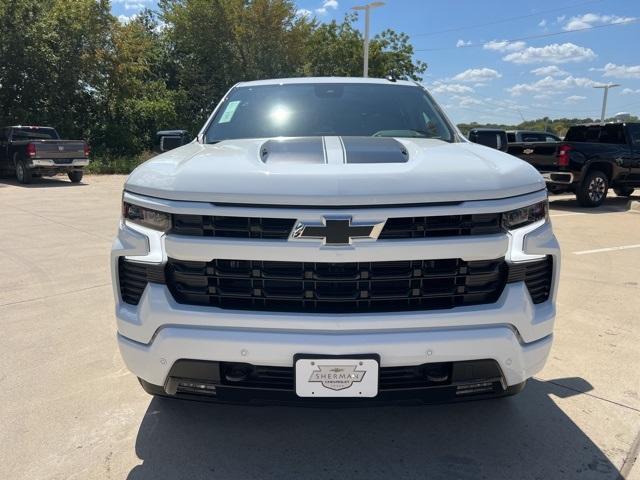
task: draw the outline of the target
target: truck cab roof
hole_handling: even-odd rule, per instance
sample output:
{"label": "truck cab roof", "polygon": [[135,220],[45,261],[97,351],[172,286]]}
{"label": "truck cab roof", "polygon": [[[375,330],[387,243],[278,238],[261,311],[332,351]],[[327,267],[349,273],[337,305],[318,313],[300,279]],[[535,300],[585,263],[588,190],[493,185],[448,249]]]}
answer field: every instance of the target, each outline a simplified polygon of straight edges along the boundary
{"label": "truck cab roof", "polygon": [[403,86],[418,86],[417,82],[412,81],[383,78],[347,77],[290,77],[292,78],[272,79],[259,80],[237,83],[236,87],[246,87],[270,85],[303,84],[325,84],[329,83],[344,84],[381,84]]}

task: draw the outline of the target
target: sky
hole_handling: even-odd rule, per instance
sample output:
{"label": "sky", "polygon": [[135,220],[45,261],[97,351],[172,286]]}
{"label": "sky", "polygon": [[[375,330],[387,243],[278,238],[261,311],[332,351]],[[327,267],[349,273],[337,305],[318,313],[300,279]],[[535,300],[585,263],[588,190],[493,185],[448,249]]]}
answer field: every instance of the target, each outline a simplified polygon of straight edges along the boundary
{"label": "sky", "polygon": [[[415,58],[429,64],[422,81],[456,123],[468,122],[513,124],[542,117],[599,118],[602,106],[603,89],[592,88],[596,85],[617,83],[621,86],[610,89],[607,116],[625,112],[640,116],[640,0],[403,0],[386,0],[385,5],[371,11],[371,35],[388,28],[407,33],[415,49]],[[297,0],[299,14],[315,16],[321,22],[340,21],[351,8],[367,0]],[[124,20],[144,7],[155,8],[156,0],[112,0],[113,14]],[[363,19],[357,25],[363,30]]]}

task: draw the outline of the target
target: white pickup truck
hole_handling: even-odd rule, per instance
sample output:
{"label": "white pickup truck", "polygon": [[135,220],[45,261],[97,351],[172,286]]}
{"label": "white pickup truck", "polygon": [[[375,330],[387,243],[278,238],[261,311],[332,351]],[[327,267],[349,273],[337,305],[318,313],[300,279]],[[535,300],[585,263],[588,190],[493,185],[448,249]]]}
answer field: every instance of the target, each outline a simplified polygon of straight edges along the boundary
{"label": "white pickup truck", "polygon": [[227,93],[193,142],[155,157],[134,170],[124,186],[122,218],[111,257],[119,346],[126,364],[149,394],[224,402],[309,403],[434,402],[508,395],[521,391],[527,379],[542,369],[551,348],[559,270],[559,248],[550,225],[545,181],[533,167],[515,157],[466,141],[422,86],[412,82],[361,78],[300,78],[239,83]]}

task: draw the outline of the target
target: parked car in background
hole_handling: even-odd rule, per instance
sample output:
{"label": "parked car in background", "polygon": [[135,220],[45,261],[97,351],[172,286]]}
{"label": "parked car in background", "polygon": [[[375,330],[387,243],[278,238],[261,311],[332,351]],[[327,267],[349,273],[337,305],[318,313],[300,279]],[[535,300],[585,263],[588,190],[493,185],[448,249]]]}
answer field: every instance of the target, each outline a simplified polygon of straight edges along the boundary
{"label": "parked car in background", "polygon": [[570,192],[575,193],[579,203],[583,206],[595,207],[603,203],[611,186],[618,196],[630,196],[636,188],[640,188],[640,123],[610,123],[581,125],[570,127],[563,141],[514,142],[508,144],[507,152],[528,162],[541,172],[546,181],[549,191],[556,193]]}
{"label": "parked car in background", "polygon": [[502,151],[507,151],[508,147],[508,141],[506,132],[500,129],[480,128],[474,128],[469,131],[468,137],[471,142],[480,144]]}
{"label": "parked car in background", "polygon": [[527,142],[556,142],[562,139],[553,133],[537,131],[519,130],[509,130],[506,131],[508,143]]}
{"label": "parked car in background", "polygon": [[25,184],[30,183],[34,177],[51,176],[66,173],[71,181],[75,183],[80,182],[83,176],[83,168],[89,164],[89,147],[87,143],[81,140],[62,140],[55,128],[42,126],[12,126],[0,128],[0,175],[15,175],[19,183]]}

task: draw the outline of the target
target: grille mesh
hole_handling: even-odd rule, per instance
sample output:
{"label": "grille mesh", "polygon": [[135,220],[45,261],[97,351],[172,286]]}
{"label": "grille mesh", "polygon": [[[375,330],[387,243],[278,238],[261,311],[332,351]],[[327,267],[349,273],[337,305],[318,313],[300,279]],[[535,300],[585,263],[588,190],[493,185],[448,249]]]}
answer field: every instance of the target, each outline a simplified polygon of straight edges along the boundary
{"label": "grille mesh", "polygon": [[[379,372],[379,390],[391,390],[421,388],[437,385],[450,384],[452,363],[434,363],[410,366],[380,367]],[[233,367],[241,364],[220,363],[222,384],[236,387],[270,389],[291,390],[295,389],[295,373],[293,367],[269,366],[257,366],[246,364],[248,373],[245,379],[231,382],[225,379],[225,372]],[[443,381],[430,380],[426,375],[431,372],[437,372],[442,375]],[[502,376],[496,364],[491,378]]]}
{"label": "grille mesh", "polygon": [[[287,240],[296,221],[296,219],[249,217],[211,216],[174,214],[172,233],[178,235],[213,237],[275,239]],[[388,218],[379,238],[384,240],[389,239],[408,239],[415,238],[480,235],[493,234],[504,232],[501,226],[501,216],[498,212],[490,214],[481,214]]]}
{"label": "grille mesh", "polygon": [[160,283],[164,283],[164,265],[130,261],[120,256],[118,264],[119,283],[122,300],[126,303],[133,305],[138,304],[148,282]]}
{"label": "grille mesh", "polygon": [[423,217],[412,217],[390,218],[386,222],[379,239],[399,239],[456,236],[483,235],[501,233],[502,231],[500,214],[470,214],[468,215],[458,215]]}
{"label": "grille mesh", "polygon": [[547,256],[542,260],[512,264],[509,267],[509,271],[508,282],[513,282],[524,281],[528,289],[534,304],[538,304],[548,300],[551,291],[553,268],[553,261],[551,256]]}
{"label": "grille mesh", "polygon": [[178,303],[215,306],[220,308],[277,311],[326,312],[330,313],[443,309],[459,306],[492,303],[498,299],[506,283],[507,267],[503,259],[467,262],[456,259],[380,262],[340,263],[253,261],[218,259],[208,262],[183,261],[169,258],[166,269],[166,283]]}
{"label": "grille mesh", "polygon": [[248,217],[209,216],[175,214],[173,218],[173,224],[172,233],[180,235],[211,237],[249,238],[268,239],[287,239],[295,223],[295,219]]}

